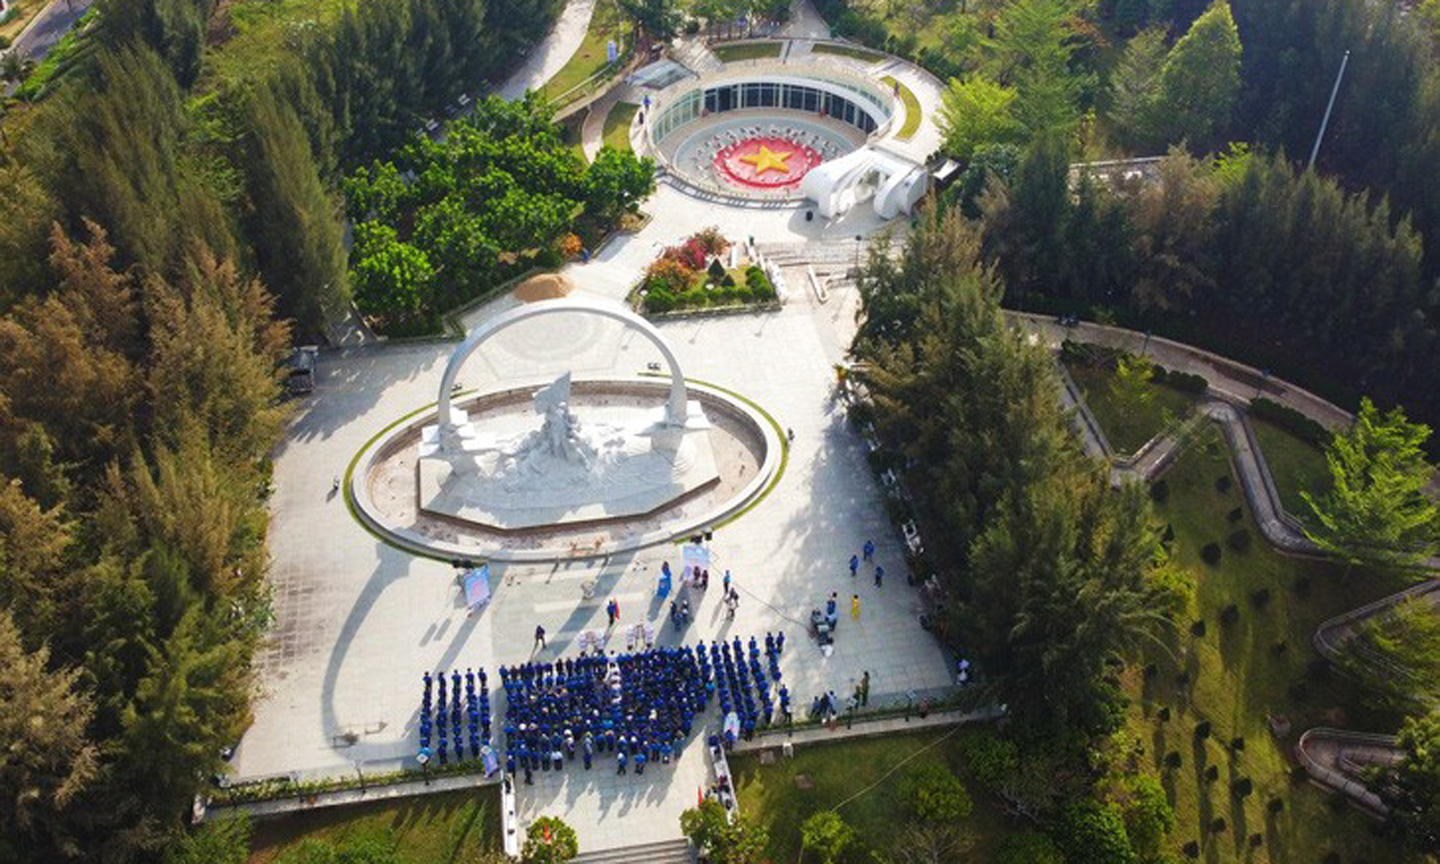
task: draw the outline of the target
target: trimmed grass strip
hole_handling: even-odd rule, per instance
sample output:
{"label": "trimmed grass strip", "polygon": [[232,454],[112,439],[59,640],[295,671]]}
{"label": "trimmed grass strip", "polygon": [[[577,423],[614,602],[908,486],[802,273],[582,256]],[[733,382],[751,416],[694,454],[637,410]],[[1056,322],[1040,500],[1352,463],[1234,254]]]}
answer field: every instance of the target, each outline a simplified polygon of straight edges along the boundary
{"label": "trimmed grass strip", "polygon": [[632,152],[629,132],[632,121],[640,106],[633,103],[617,102],[610,110],[605,119],[603,129],[603,143],[621,152]]}
{"label": "trimmed grass strip", "polygon": [[891,76],[883,76],[881,80],[896,92],[905,109],[905,122],[895,137],[899,140],[910,140],[918,130],[923,116],[921,107],[915,94],[903,83]]}
{"label": "trimmed grass strip", "polygon": [[779,56],[782,48],[781,42],[759,42],[721,45],[712,49],[714,53],[722,62],[729,63],[755,59],[773,58]]}
{"label": "trimmed grass strip", "polygon": [[886,57],[883,53],[865,48],[839,44],[827,43],[819,43],[812,47],[811,52],[817,54],[827,54],[843,56],[862,61],[872,63],[878,62]]}

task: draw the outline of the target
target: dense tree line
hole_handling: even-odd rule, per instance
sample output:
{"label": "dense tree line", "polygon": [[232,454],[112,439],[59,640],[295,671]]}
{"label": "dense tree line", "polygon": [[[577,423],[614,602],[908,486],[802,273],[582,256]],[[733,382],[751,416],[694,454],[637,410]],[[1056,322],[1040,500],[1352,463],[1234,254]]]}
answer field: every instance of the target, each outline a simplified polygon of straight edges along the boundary
{"label": "dense tree line", "polygon": [[228,47],[214,41],[216,4],[182,0],[119,0],[107,6],[99,48],[43,100],[7,113],[0,150],[0,429],[0,731],[8,755],[0,763],[0,860],[153,860],[183,823],[193,801],[248,721],[255,646],[269,619],[265,542],[270,451],[282,425],[279,372],[294,327],[307,335],[319,332],[348,295],[339,180],[353,166],[387,151],[463,90],[476,88],[549,21],[554,2],[375,0],[295,31],[283,55],[255,65],[262,73],[232,80],[214,72]]}
{"label": "dense tree line", "polygon": [[80,854],[102,860],[126,860],[160,843],[179,823],[189,801],[246,721],[252,651],[268,616],[264,547],[266,456],[280,425],[278,361],[289,345],[288,327],[276,320],[269,294],[192,234],[173,279],[115,267],[116,251],[101,226],[88,222],[81,238],[53,229],[49,264],[58,281],[50,293],[23,298],[0,323],[0,608],[0,654],[11,656],[0,721],[16,736],[6,741],[32,755],[0,773],[0,847],[8,860],[48,861]]}
{"label": "dense tree line", "polygon": [[[939,625],[944,638],[973,660],[985,694],[1007,707],[1013,741],[984,736],[966,757],[979,781],[1014,810],[1044,823],[1069,861],[1152,861],[1173,818],[1158,783],[1120,769],[1108,790],[1095,783],[1110,770],[1091,761],[1122,723],[1123,699],[1113,673],[1144,644],[1165,638],[1191,587],[1168,562],[1146,493],[1136,483],[1112,488],[1107,468],[1082,453],[1060,404],[1054,362],[1048,350],[1007,325],[999,304],[1004,284],[997,271],[983,264],[981,228],[956,212],[925,211],[898,262],[875,254],[861,275],[862,321],[852,351],[867,398],[860,420],[873,423],[886,448],[885,463],[903,475],[944,596]],[[1050,845],[1036,839],[1012,860],[1053,860],[1024,857]]]}
{"label": "dense tree line", "polygon": [[883,439],[896,445],[937,561],[944,562],[950,633],[999,685],[997,697],[1020,720],[1065,737],[1113,731],[1118,694],[1106,680],[1106,661],[1161,633],[1183,587],[1166,566],[1143,490],[1132,486],[1112,490],[1107,470],[1080,452],[1060,406],[1053,362],[1047,350],[1007,327],[999,306],[1002,282],[982,261],[978,227],[952,212],[923,214],[899,263],[876,256],[861,277],[862,323],[853,350],[873,399],[873,418]]}
{"label": "dense tree line", "polygon": [[1175,334],[1272,369],[1351,405],[1365,390],[1388,402],[1405,401],[1423,415],[1439,408],[1431,382],[1440,362],[1440,294],[1423,273],[1421,240],[1407,219],[1396,219],[1385,199],[1347,192],[1339,183],[1311,172],[1298,172],[1281,156],[1234,151],[1214,163],[1174,151],[1158,168],[1158,181],[1116,188],[1083,178],[1071,186],[1065,142],[1051,138],[1031,145],[1007,184],[993,184],[978,206],[984,210],[986,255],[1004,273],[1012,293],[1009,301],[1022,307],[1116,317],[1131,326]]}
{"label": "dense tree line", "polygon": [[546,107],[533,97],[511,103],[492,97],[482,100],[469,117],[450,125],[442,143],[418,135],[389,161],[377,160],[353,173],[344,183],[348,211],[355,228],[351,277],[357,307],[386,325],[387,332],[435,329],[437,314],[538,263],[559,260],[559,242],[577,233],[597,237],[654,190],[653,161],[604,146],[591,166],[563,141]]}

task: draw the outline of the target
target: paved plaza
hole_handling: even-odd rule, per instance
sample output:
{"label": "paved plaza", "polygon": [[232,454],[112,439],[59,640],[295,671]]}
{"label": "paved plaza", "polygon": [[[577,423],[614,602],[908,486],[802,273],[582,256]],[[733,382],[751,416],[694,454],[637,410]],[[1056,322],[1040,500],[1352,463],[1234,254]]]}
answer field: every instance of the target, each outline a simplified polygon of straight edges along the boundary
{"label": "paved plaza", "polygon": [[[854,289],[833,286],[827,302],[816,300],[799,268],[791,267],[788,302],[780,312],[678,320],[658,325],[690,378],[732,390],[759,404],[796,437],[779,484],[757,507],[713,535],[711,591],[691,593],[695,619],[678,634],[654,594],[661,562],[679,563],[679,546],[666,544],[623,555],[557,564],[493,566],[491,604],[469,616],[451,566],[388,547],[360,526],[332,486],[367,442],[395,420],[434,402],[444,366],[457,343],[449,340],[367,345],[321,354],[314,394],[297,403],[292,425],[276,454],[270,539],[276,620],[261,654],[256,717],[232,760],[233,779],[373,773],[414,766],[422,671],[508,664],[574,654],[582,630],[606,630],[605,603],[616,598],[622,613],[610,646],[624,649],[623,627],[651,621],[663,645],[784,630],[788,638],[780,668],[798,714],[825,689],[847,697],[864,671],[871,673],[871,706],[947,686],[951,659],[918,624],[919,596],[906,582],[900,541],[889,524],[861,442],[835,399],[835,371],[855,328]],[[653,219],[636,234],[617,237],[585,263],[565,267],[580,297],[619,303],[659,252],[708,224],[735,241],[822,247],[843,257],[884,225],[867,206],[842,219],[806,221],[804,207],[744,207],[697,200],[663,182],[643,208]],[[597,760],[594,771],[536,772],[534,786],[520,786],[518,810],[523,823],[543,813],[560,815],[577,829],[584,851],[676,838],[679,813],[694,802],[708,775],[703,741],[692,740],[671,766],[653,766],[642,776],[616,776],[613,758]],[[578,378],[631,378],[661,357],[652,345],[614,322],[568,314],[519,324],[486,343],[458,376],[462,388],[485,391],[549,382],[567,370]],[[507,84],[509,91],[538,86],[574,52],[594,4],[575,0],[547,40]],[[808,632],[809,613],[838,591],[842,614],[833,655],[825,658]],[[887,578],[878,590],[867,567],[852,581],[847,563],[868,538],[876,540]],[[738,616],[727,621],[719,581],[728,568],[741,595]],[[507,295],[466,314],[467,330],[519,302]],[[545,626],[550,645],[532,655],[535,625]],[[848,616],[852,592],[862,597],[859,621]],[[594,579],[598,589],[586,600],[581,584]],[[714,706],[703,722],[718,727]]]}
{"label": "paved plaza", "polygon": [[[660,562],[678,562],[678,547],[669,544],[618,557],[561,564],[495,567],[493,602],[477,615],[467,616],[451,566],[389,548],[362,529],[330,487],[365,442],[395,419],[432,402],[453,341],[367,347],[322,355],[315,394],[298,404],[296,418],[276,456],[271,537],[277,620],[261,659],[261,699],[232,765],[239,780],[299,771],[307,775],[385,771],[413,763],[421,671],[516,663],[529,659],[535,625],[544,624],[551,640],[541,659],[571,652],[582,629],[605,629],[604,603],[613,596],[621,605],[623,625],[653,619],[662,644],[786,630],[783,676],[801,709],[824,688],[847,694],[865,669],[872,674],[872,697],[882,703],[947,683],[949,660],[918,624],[917,593],[905,585],[903,559],[859,442],[834,398],[834,372],[854,328],[854,291],[836,291],[825,305],[794,289],[781,312],[681,320],[660,325],[690,377],[734,390],[760,404],[796,436],[779,486],[752,511],[714,534],[712,576],[730,569],[742,594],[738,617],[727,622],[717,585],[701,598],[693,623],[678,636],[653,597]],[[678,812],[691,804],[704,777],[703,746],[692,743],[678,765],[617,779],[608,760],[592,771],[543,776],[521,796],[521,817],[557,811],[576,824],[586,849],[676,836]],[[633,376],[660,355],[647,342],[601,319],[576,315],[517,325],[497,336],[461,370],[461,385],[484,390],[546,382],[569,368],[578,376]],[[571,268],[581,295],[618,300],[661,244],[689,232],[656,221],[649,230],[622,239],[588,265]],[[807,632],[808,614],[832,591],[863,598],[859,622],[843,614],[833,657],[824,658]],[[847,558],[873,537],[888,575],[883,589],[874,588],[867,572],[852,583]],[[708,210],[718,224],[745,221],[756,232],[794,214]],[[473,314],[471,324],[516,302],[504,297]],[[595,597],[582,599],[581,583],[597,577]]]}

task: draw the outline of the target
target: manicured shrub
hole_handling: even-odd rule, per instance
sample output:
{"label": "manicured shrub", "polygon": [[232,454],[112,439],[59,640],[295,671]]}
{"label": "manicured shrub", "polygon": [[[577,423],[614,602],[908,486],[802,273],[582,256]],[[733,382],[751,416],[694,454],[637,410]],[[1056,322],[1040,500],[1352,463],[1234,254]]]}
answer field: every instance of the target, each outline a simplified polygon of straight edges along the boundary
{"label": "manicured shrub", "polygon": [[1302,702],[1308,698],[1308,685],[1302,681],[1290,685],[1287,691],[1289,696],[1293,701]]}
{"label": "manicured shrub", "polygon": [[1064,864],[1064,859],[1059,850],[1048,836],[1036,831],[1023,831],[1006,838],[999,847],[995,858],[996,864]]}
{"label": "manicured shrub", "polygon": [[1168,483],[1162,479],[1150,485],[1150,495],[1153,501],[1159,504],[1165,503],[1168,498],[1169,490]]}
{"label": "manicured shrub", "polygon": [[1237,798],[1243,798],[1247,797],[1253,793],[1253,782],[1250,778],[1246,777],[1237,780],[1233,782],[1231,787],[1232,795]]}
{"label": "manicured shrub", "polygon": [[1154,678],[1158,673],[1158,665],[1154,663],[1150,663],[1145,665],[1142,673],[1144,678],[1148,680]]}
{"label": "manicured shrub", "polygon": [[1276,656],[1280,656],[1284,654],[1288,651],[1288,640],[1280,640],[1271,645],[1271,653]]}
{"label": "manicured shrub", "polygon": [[1206,782],[1212,783],[1218,780],[1219,772],[1218,766],[1214,765],[1208,765],[1204,771],[1203,775]]}
{"label": "manicured shrub", "polygon": [[1250,403],[1249,412],[1252,417],[1265,420],[1316,446],[1322,446],[1330,440],[1331,435],[1322,425],[1293,409],[1265,398],[1257,398]]}
{"label": "manicured shrub", "polygon": [[1200,847],[1198,842],[1193,840],[1186,842],[1182,848],[1182,852],[1187,858],[1198,859],[1200,855]]}
{"label": "manicured shrub", "polygon": [[733,288],[736,286],[736,282],[731,274],[726,273],[720,281],[721,286],[727,288]]}
{"label": "manicured shrub", "polygon": [[1164,758],[1163,763],[1165,767],[1173,770],[1178,769],[1183,765],[1183,759],[1181,755],[1178,751],[1170,751]]}
{"label": "manicured shrub", "polygon": [[1196,620],[1191,626],[1190,631],[1192,636],[1198,637],[1202,637],[1206,634],[1207,630],[1206,624],[1204,620]]}
{"label": "manicured shrub", "polygon": [[921,821],[933,823],[957,822],[966,819],[973,809],[973,802],[958,777],[944,765],[936,762],[926,762],[911,775],[907,795],[911,808]]}
{"label": "manicured shrub", "polygon": [[1240,615],[1238,605],[1231,603],[1224,607],[1221,613],[1220,619],[1222,626],[1231,626],[1238,622]]}
{"label": "manicured shrub", "polygon": [[1244,751],[1246,744],[1245,740],[1243,736],[1238,736],[1231,739],[1230,746],[1233,751],[1240,752]]}
{"label": "manicured shrub", "polygon": [[1216,478],[1215,483],[1216,490],[1221,493],[1225,493],[1230,490],[1233,482],[1229,474],[1225,474]]}
{"label": "manicured shrub", "polygon": [[1257,849],[1263,846],[1263,835],[1257,832],[1251,834],[1249,838],[1249,846],[1254,849]]}
{"label": "manicured shrub", "polygon": [[1205,720],[1198,722],[1195,728],[1195,737],[1200,740],[1206,739],[1211,735],[1212,729],[1211,721]]}
{"label": "manicured shrub", "polygon": [[1250,549],[1252,542],[1251,534],[1247,529],[1241,528],[1231,533],[1227,538],[1227,544],[1234,552],[1241,553],[1245,553]]}
{"label": "manicured shrub", "polygon": [[835,811],[819,811],[810,816],[801,824],[801,832],[803,848],[811,852],[824,864],[834,864],[856,838],[856,832]]}
{"label": "manicured shrub", "polygon": [[528,829],[521,857],[524,864],[561,864],[574,858],[578,853],[578,839],[574,830],[560,818],[551,816],[541,816],[531,823]]}
{"label": "manicured shrub", "polygon": [[1243,519],[1243,508],[1238,506],[1227,512],[1227,520],[1232,523],[1238,522]]}
{"label": "manicured shrub", "polygon": [[1174,542],[1175,536],[1173,525],[1167,523],[1164,531],[1162,535],[1162,541],[1165,545]]}
{"label": "manicured shrub", "polygon": [[1067,804],[1062,810],[1056,826],[1056,840],[1068,864],[1125,864],[1135,861],[1135,853],[1128,836],[1124,822],[1117,807],[1092,799],[1081,799]]}
{"label": "manicured shrub", "polygon": [[1209,824],[1209,830],[1213,833],[1217,834],[1225,832],[1228,826],[1226,820],[1223,818],[1217,817]]}
{"label": "manicured shrub", "polygon": [[1285,804],[1283,800],[1279,798],[1272,798],[1267,804],[1267,809],[1270,814],[1280,814],[1285,808]]}
{"label": "manicured shrub", "polygon": [[1222,551],[1220,545],[1214,542],[1209,542],[1201,549],[1201,557],[1204,562],[1209,565],[1214,566],[1218,565],[1222,557]]}
{"label": "manicured shrub", "polygon": [[718,258],[710,260],[707,272],[712,281],[717,283],[724,279],[727,274],[725,268]]}
{"label": "manicured shrub", "polygon": [[999,737],[992,732],[985,731],[967,737],[962,743],[961,750],[967,764],[978,782],[988,789],[995,789],[1012,777],[1019,766],[1018,748],[1013,742]]}
{"label": "manicured shrub", "polygon": [[1160,722],[1169,722],[1171,715],[1171,709],[1167,706],[1162,706],[1157,713],[1157,716]]}
{"label": "manicured shrub", "polygon": [[1152,379],[1169,387],[1186,393],[1203,394],[1209,389],[1208,381],[1203,376],[1170,370],[1163,370],[1156,366],[1156,375],[1152,375]]}
{"label": "manicured shrub", "polygon": [[1252,605],[1258,608],[1265,608],[1269,603],[1271,599],[1271,593],[1268,588],[1263,588],[1249,594]]}

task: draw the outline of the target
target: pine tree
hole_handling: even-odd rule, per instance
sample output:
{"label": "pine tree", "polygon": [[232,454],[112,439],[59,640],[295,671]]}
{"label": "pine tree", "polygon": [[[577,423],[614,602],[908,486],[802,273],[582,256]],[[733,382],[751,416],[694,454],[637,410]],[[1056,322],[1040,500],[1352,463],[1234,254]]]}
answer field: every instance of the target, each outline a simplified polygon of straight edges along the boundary
{"label": "pine tree", "polygon": [[0,609],[0,740],[5,742],[4,758],[0,758],[0,856],[8,860],[41,860],[45,848],[76,857],[84,850],[72,833],[88,792],[99,770],[99,751],[84,735],[92,710],[88,696],[78,691],[79,670],[50,668],[47,648],[27,652],[10,614]]}
{"label": "pine tree", "polygon": [[1158,107],[1161,88],[1161,72],[1168,52],[1165,28],[1156,26],[1142,30],[1126,44],[1120,59],[1109,78],[1109,103],[1107,116],[1119,141],[1130,149],[1147,152],[1162,142],[1159,131],[1165,120]]}
{"label": "pine tree", "polygon": [[259,88],[251,98],[248,114],[251,132],[247,144],[252,153],[245,161],[250,195],[254,208],[250,229],[262,275],[279,300],[282,311],[295,319],[298,328],[307,333],[320,333],[331,318],[342,313],[348,295],[340,211],[323,185],[309,143],[293,109],[279,101],[270,88]]}
{"label": "pine tree", "polygon": [[1434,554],[1440,539],[1440,508],[1425,492],[1436,470],[1427,462],[1423,448],[1430,435],[1429,427],[1409,422],[1400,407],[1383,415],[1368,398],[1363,400],[1351,429],[1334,437],[1326,451],[1332,482],[1330,491],[1319,497],[1303,491],[1302,496],[1316,518],[1316,527],[1305,532],[1318,545],[1349,563],[1386,567],[1404,567]]}
{"label": "pine tree", "polygon": [[1191,26],[1166,57],[1160,76],[1160,89],[1156,109],[1160,135],[1165,141],[1175,142],[1186,139],[1192,149],[1202,152],[1219,142],[1229,127],[1233,108],[1240,90],[1241,48],[1240,36],[1229,7],[1223,0],[1217,0]]}

